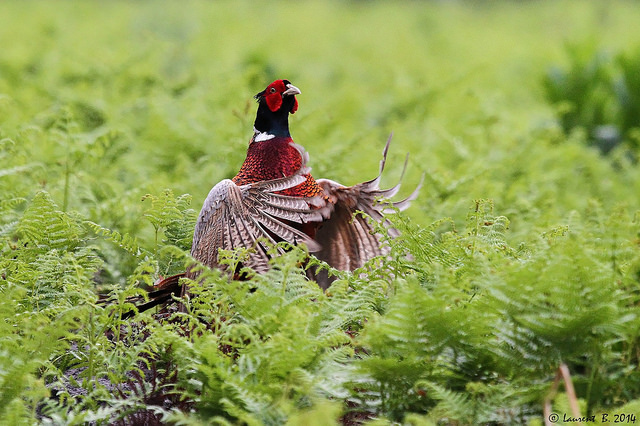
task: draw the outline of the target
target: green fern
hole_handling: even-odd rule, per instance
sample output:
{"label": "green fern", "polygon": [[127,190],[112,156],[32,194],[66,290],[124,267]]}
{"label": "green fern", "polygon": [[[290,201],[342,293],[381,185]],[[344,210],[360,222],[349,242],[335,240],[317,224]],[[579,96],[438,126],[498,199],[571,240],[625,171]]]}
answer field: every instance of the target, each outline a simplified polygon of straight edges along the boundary
{"label": "green fern", "polygon": [[29,246],[36,248],[36,247],[45,246],[50,249],[59,249],[70,250],[77,246],[84,235],[82,227],[68,215],[59,210],[58,206],[55,204],[48,193],[41,191],[34,198],[22,217],[16,231],[22,241]]}
{"label": "green fern", "polygon": [[148,194],[142,198],[143,201],[150,200],[152,205],[145,212],[144,216],[152,225],[155,231],[155,238],[157,247],[160,243],[160,234],[164,233],[166,240],[161,242],[178,246],[186,250],[190,249],[194,225],[196,218],[196,211],[190,208],[191,202],[191,196],[186,194],[180,196],[175,199],[172,190],[166,190],[159,196]]}
{"label": "green fern", "polygon": [[123,249],[134,257],[138,258],[147,254],[140,246],[136,238],[127,234],[123,235],[117,231],[108,229],[100,225],[90,221],[84,223],[96,234],[106,237],[111,242]]}
{"label": "green fern", "polygon": [[93,299],[92,280],[102,264],[92,247],[84,245],[86,236],[79,220],[72,215],[61,212],[46,192],[40,192],[30,203],[15,229],[15,234],[18,239],[12,249],[14,254],[13,259],[3,258],[0,263],[5,271],[4,277],[7,281],[21,286],[28,290],[28,297],[21,304],[25,310],[34,309],[38,311],[53,309],[49,314],[53,316],[60,314],[62,310],[72,309],[76,304]]}
{"label": "green fern", "polygon": [[28,296],[27,290],[4,280],[0,290],[2,294],[2,303],[0,303],[0,314],[4,319],[0,325],[0,332],[3,336],[3,343],[0,352],[0,417],[5,421],[12,421],[18,424],[32,421],[36,417],[38,403],[49,394],[40,372],[50,359],[67,350],[69,346],[66,339],[79,324],[72,311],[63,312],[53,318],[37,312],[24,312],[24,301]]}
{"label": "green fern", "polygon": [[[252,5],[252,14],[243,13],[242,6],[198,2],[190,5],[110,4],[108,23],[103,5],[35,2],[27,15],[19,2],[5,2],[0,19],[0,40],[21,41],[3,44],[0,56],[0,362],[0,423],[15,424],[327,424],[542,424],[543,408],[560,361],[568,366],[583,414],[638,412],[640,348],[640,215],[635,102],[640,9],[620,1],[607,6],[606,21],[581,21],[602,14],[598,3],[527,2],[516,8],[406,3],[402,9],[380,1],[362,8],[341,4],[274,2]],[[243,282],[199,264],[188,256],[197,209],[212,185],[235,174],[245,155],[255,107],[248,95],[295,62],[298,75],[290,76],[306,95],[292,119],[295,137],[311,155],[314,176],[356,183],[377,169],[379,145],[392,126],[396,134],[381,185],[400,176],[403,152],[412,152],[404,182],[411,188],[423,171],[428,179],[408,212],[388,217],[401,236],[392,240],[384,226],[375,226],[390,251],[352,272],[329,270],[337,278],[327,293],[308,280],[303,267],[325,266],[304,251],[281,244],[287,254],[273,259],[268,275],[242,269]],[[182,279],[191,289],[184,300],[127,318],[158,278],[190,269],[201,272],[197,280]],[[621,143],[604,158],[591,148],[594,126],[608,122],[620,126]],[[536,86],[568,37],[579,41],[569,52],[567,66],[547,76],[547,94],[554,104],[539,98]],[[275,61],[250,35],[268,31],[270,45],[290,45]],[[319,24],[328,36],[312,45],[290,35],[315,33]],[[232,271],[241,263],[246,249],[220,254]],[[297,17],[282,27],[264,18],[285,11]],[[519,45],[524,68],[512,62],[510,45]],[[581,44],[582,28],[594,29],[599,36]],[[244,16],[204,26],[210,16]],[[553,410],[568,410],[563,395],[557,394]],[[212,46],[210,40],[237,33],[231,42]],[[544,28],[561,28],[565,37],[550,37]],[[131,46],[130,39],[144,34],[144,46]],[[298,60],[303,56],[318,57],[324,65]],[[390,79],[389,63],[404,65]],[[602,62],[599,52],[619,61]]]}
{"label": "green fern", "polygon": [[[308,405],[318,397],[346,396],[343,384],[350,378],[348,360],[354,351],[349,347],[350,340],[341,327],[363,318],[363,314],[353,306],[345,306],[346,296],[324,296],[314,282],[310,282],[298,265],[308,254],[298,248],[290,247],[290,251],[272,260],[273,267],[267,274],[254,276],[249,282],[228,281],[224,277],[214,275],[200,279],[192,288],[193,299],[188,306],[191,315],[205,316],[214,326],[213,330],[193,340],[198,359],[194,363],[198,368],[197,381],[203,387],[194,389],[190,393],[197,399],[201,415],[223,417],[253,424],[280,424],[292,413]],[[373,296],[367,302],[363,292],[361,306],[373,304]],[[343,316],[336,322],[335,316]]]}

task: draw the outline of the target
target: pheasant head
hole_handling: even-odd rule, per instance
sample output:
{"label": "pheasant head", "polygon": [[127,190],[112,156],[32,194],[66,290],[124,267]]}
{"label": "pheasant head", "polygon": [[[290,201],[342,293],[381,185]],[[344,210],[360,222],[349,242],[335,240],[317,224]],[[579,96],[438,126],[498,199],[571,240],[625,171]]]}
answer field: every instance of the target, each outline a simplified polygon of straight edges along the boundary
{"label": "pheasant head", "polygon": [[298,102],[295,96],[301,93],[299,89],[287,80],[277,80],[268,85],[266,89],[255,95],[255,99],[258,101],[259,105],[254,126],[254,132],[265,135],[256,140],[271,138],[275,136],[284,137],[289,137],[288,115],[296,113],[298,106]]}

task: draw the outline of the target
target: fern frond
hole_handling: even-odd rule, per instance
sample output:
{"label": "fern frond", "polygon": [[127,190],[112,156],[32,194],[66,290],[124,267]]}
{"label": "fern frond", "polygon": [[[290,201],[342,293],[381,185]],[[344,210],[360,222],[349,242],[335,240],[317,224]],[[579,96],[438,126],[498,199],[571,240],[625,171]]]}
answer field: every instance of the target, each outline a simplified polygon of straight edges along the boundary
{"label": "fern frond", "polygon": [[151,200],[151,206],[145,211],[144,216],[154,227],[156,234],[156,245],[160,242],[158,239],[159,233],[163,232],[166,239],[166,243],[178,246],[185,250],[190,250],[195,224],[197,217],[197,213],[194,209],[190,208],[192,197],[188,194],[184,194],[175,198],[171,190],[166,189],[160,196],[148,194],[143,197],[142,201]]}
{"label": "fern frond", "polygon": [[23,204],[27,201],[25,198],[19,197],[14,197],[16,198],[11,198],[1,199],[0,202],[0,211],[5,211],[11,209],[13,209],[19,205]]}
{"label": "fern frond", "polygon": [[82,227],[66,213],[61,212],[48,193],[44,191],[40,191],[36,195],[28,207],[17,226],[16,231],[23,241],[37,247],[43,245],[52,249],[72,249],[79,244],[80,240],[84,235]]}
{"label": "fern frond", "polygon": [[440,420],[455,421],[464,424],[474,424],[475,410],[474,404],[469,394],[453,391],[435,383],[423,380],[416,382],[415,387],[423,391],[431,398],[437,401],[437,405],[430,411],[430,416]]}
{"label": "fern frond", "polygon": [[367,283],[354,288],[349,285],[352,281],[340,280],[333,283],[329,290],[329,296],[325,304],[321,325],[321,329],[323,333],[329,333],[336,330],[342,330],[349,326],[355,325],[360,323],[373,315],[381,301],[385,297],[387,285],[386,281],[378,280],[368,281],[364,280],[358,281]]}
{"label": "fern frond", "polygon": [[135,257],[140,258],[148,254],[145,250],[141,248],[136,238],[127,234],[123,235],[119,232],[115,230],[111,230],[91,221],[85,221],[84,224],[92,230],[96,234],[107,238],[107,240],[114,243]]}

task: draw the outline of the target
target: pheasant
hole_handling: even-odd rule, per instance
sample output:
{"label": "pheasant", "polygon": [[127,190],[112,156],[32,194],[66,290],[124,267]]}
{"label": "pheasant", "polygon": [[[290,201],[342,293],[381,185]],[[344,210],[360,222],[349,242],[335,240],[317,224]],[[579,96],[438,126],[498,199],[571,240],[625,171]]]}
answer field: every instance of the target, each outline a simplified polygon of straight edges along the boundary
{"label": "pheasant", "polygon": [[[204,202],[196,223],[191,251],[192,257],[209,267],[219,267],[219,249],[250,248],[249,257],[243,264],[261,274],[269,269],[269,257],[265,240],[274,243],[285,241],[294,244],[303,244],[319,259],[340,270],[355,270],[374,257],[386,254],[379,237],[362,212],[376,222],[390,225],[382,214],[404,209],[417,197],[422,181],[410,196],[399,202],[387,201],[399,191],[400,183],[390,189],[379,190],[379,182],[385,164],[391,136],[384,148],[378,176],[374,179],[349,187],[328,179],[314,179],[307,164],[309,157],[303,147],[293,141],[289,128],[289,115],[297,112],[300,90],[287,80],[276,80],[255,96],[258,103],[253,135],[249,143],[246,159],[235,177],[223,180],[213,187]],[[144,310],[160,303],[179,291],[179,278],[186,274],[180,274],[164,279],[150,295],[151,301],[137,308]],[[308,275],[324,290],[333,282],[326,272],[311,270]],[[188,271],[185,276],[195,279],[196,273]],[[389,227],[389,234],[394,237],[398,232]]]}

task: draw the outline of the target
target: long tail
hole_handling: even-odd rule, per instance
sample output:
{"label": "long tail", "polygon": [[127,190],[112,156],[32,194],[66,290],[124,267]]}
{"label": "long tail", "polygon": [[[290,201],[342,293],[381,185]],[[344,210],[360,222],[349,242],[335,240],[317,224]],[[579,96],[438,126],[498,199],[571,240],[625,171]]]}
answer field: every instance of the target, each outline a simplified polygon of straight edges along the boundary
{"label": "long tail", "polygon": [[[136,307],[138,312],[143,312],[168,301],[171,301],[173,296],[179,297],[182,292],[182,285],[179,279],[185,276],[185,273],[175,274],[159,281],[154,284],[154,289],[148,293],[149,301],[139,304],[143,299],[137,296],[126,300],[128,302],[134,304]],[[135,315],[135,311],[132,310],[127,312],[122,315],[122,319],[127,319]],[[102,305],[108,305],[109,301],[106,299],[101,299],[98,303]]]}

